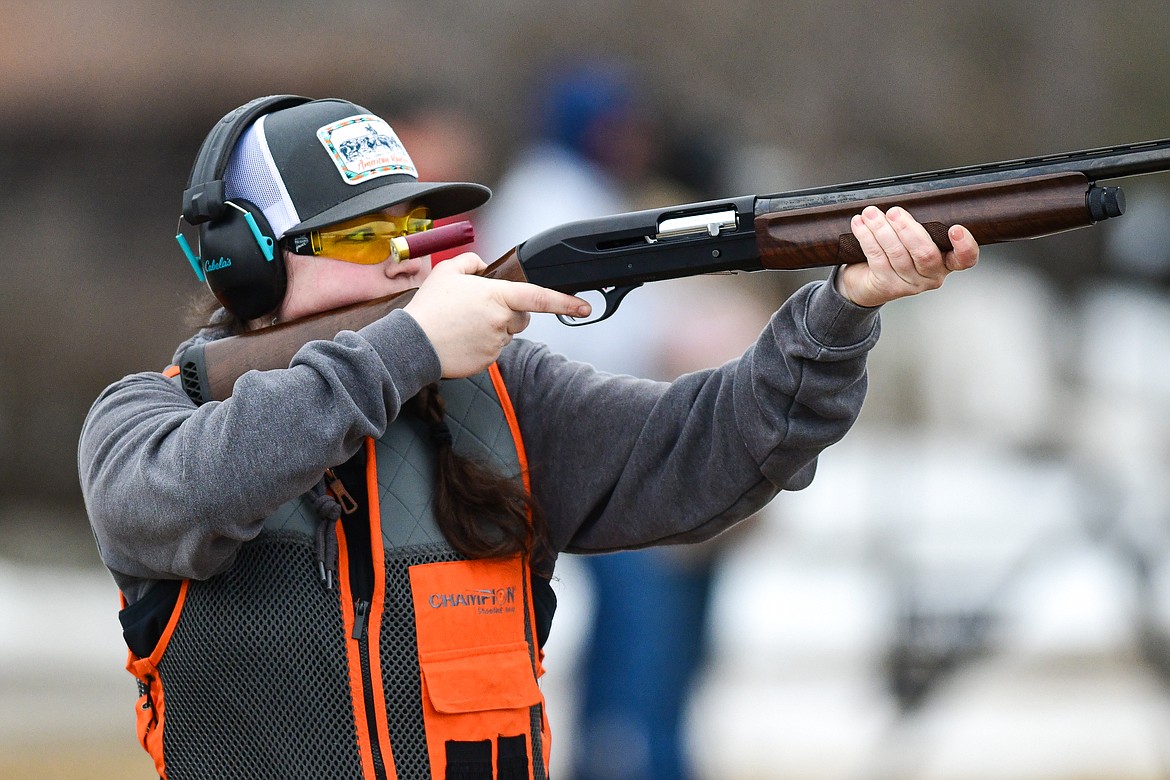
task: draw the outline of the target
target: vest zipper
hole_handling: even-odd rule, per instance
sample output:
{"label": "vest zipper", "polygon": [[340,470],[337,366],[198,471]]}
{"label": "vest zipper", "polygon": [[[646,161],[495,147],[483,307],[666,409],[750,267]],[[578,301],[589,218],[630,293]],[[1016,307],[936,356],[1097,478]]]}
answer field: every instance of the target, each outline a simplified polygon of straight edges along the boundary
{"label": "vest zipper", "polygon": [[370,606],[370,602],[362,597],[354,600],[354,625],[352,633],[352,638],[358,640],[365,640],[367,636],[368,615]]}
{"label": "vest zipper", "polygon": [[326,483],[343,510],[344,514],[349,515],[354,513],[358,508],[358,503],[349,492],[340,478],[337,476],[332,468],[326,468],[325,473]]}
{"label": "vest zipper", "polygon": [[380,580],[374,569],[374,559],[372,551],[370,505],[367,501],[358,502],[354,495],[366,495],[362,491],[347,489],[362,484],[366,465],[364,459],[356,458],[326,473],[327,485],[344,510],[341,522],[347,545],[348,584],[353,606],[353,622],[350,639],[356,644],[370,754],[375,777],[384,780],[388,777],[387,761],[393,758],[383,754],[379,733],[377,713],[379,707],[385,707],[385,703],[379,701],[373,686],[373,664],[380,660],[372,657],[370,619],[371,603]]}
{"label": "vest zipper", "polygon": [[369,642],[367,628],[370,603],[365,599],[356,599],[354,605],[355,613],[353,639],[359,642],[359,659],[362,678],[363,695],[367,724],[367,729],[370,736],[370,744],[376,777],[384,780],[387,776],[383,757],[381,753],[375,708],[377,706],[372,688],[372,679]]}

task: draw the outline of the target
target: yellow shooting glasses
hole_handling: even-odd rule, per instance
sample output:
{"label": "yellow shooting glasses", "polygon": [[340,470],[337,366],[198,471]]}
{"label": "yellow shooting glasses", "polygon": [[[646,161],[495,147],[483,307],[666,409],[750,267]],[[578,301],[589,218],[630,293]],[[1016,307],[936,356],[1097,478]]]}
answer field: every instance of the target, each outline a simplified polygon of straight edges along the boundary
{"label": "yellow shooting glasses", "polygon": [[398,255],[392,249],[393,239],[431,229],[433,225],[426,207],[418,207],[404,216],[391,216],[381,213],[364,215],[331,226],[327,229],[286,237],[285,244],[294,254],[326,257],[358,264],[378,264]]}

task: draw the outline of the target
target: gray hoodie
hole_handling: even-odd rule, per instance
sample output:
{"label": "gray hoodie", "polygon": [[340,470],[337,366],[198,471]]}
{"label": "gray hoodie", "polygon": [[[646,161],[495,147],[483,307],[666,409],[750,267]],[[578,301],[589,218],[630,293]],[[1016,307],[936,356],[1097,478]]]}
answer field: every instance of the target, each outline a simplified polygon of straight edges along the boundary
{"label": "gray hoodie", "polygon": [[[534,496],[549,521],[555,551],[598,552],[705,540],[758,510],[782,490],[798,490],[811,483],[818,453],[844,435],[860,411],[866,388],[865,357],[879,335],[878,311],[851,305],[825,281],[804,286],[778,310],[757,340],[739,360],[666,383],[600,373],[523,339],[515,339],[499,356],[500,371],[512,399],[527,452]],[[268,513],[314,486],[327,468],[349,460],[366,437],[380,437],[407,400],[440,376],[440,360],[411,316],[397,310],[363,329],[304,345],[287,369],[245,373],[228,400],[196,406],[176,383],[155,372],[135,373],[112,384],[97,399],[85,421],[79,447],[79,479],[102,559],[131,604],[159,578],[208,578],[230,567],[241,545],[258,534]],[[203,330],[194,340],[210,340],[224,334]]]}

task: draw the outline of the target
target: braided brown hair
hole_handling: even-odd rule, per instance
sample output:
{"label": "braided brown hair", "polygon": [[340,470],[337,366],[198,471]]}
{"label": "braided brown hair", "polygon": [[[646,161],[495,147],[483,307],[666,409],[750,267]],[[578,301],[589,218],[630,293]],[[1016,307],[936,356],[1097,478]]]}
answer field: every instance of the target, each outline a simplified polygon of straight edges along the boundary
{"label": "braided brown hair", "polygon": [[549,537],[546,521],[521,482],[497,472],[484,464],[455,452],[450,431],[445,420],[445,405],[436,383],[424,388],[410,403],[412,411],[428,424],[437,453],[437,470],[435,492],[435,515],[441,531],[454,549],[470,559],[503,557],[520,553],[536,564],[550,560]]}

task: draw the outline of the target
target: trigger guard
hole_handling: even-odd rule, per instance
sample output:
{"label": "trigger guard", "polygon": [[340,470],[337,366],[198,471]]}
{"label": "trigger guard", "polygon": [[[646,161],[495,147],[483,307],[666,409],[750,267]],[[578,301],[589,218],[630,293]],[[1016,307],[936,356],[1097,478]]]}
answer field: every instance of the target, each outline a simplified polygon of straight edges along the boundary
{"label": "trigger guard", "polygon": [[597,290],[602,296],[606,305],[605,309],[601,316],[595,318],[583,319],[572,318],[566,315],[555,315],[562,324],[571,327],[578,327],[597,323],[607,319],[615,313],[623,300],[628,294],[643,284],[639,283],[620,287],[613,287]]}

